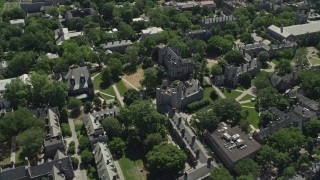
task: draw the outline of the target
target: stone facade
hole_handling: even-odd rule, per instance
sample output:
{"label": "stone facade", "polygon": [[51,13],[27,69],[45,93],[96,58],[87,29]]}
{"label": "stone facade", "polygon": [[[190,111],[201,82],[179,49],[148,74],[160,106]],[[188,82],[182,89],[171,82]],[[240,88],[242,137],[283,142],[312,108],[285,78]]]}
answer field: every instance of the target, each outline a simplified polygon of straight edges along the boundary
{"label": "stone facade", "polygon": [[195,101],[201,100],[203,98],[204,94],[203,88],[200,85],[199,81],[197,80],[192,79],[184,82],[179,82],[177,83],[179,84],[175,85],[168,86],[168,81],[164,79],[162,86],[158,87],[156,90],[156,97],[157,107],[158,111],[162,106],[170,105],[169,106],[178,110],[182,110],[183,109],[189,104]]}
{"label": "stone facade", "polygon": [[174,80],[178,79],[180,80],[184,80],[189,78],[190,74],[192,74],[194,66],[194,62],[193,59],[185,59],[181,57],[181,54],[179,48],[175,47],[171,47],[163,45],[161,45],[158,50],[158,62],[166,68],[167,73],[170,80]]}

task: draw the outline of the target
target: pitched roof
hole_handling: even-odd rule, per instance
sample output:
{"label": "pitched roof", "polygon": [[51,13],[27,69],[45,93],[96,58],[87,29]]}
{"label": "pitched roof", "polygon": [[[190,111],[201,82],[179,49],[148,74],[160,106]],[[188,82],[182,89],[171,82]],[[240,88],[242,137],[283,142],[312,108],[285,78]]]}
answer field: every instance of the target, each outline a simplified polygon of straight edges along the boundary
{"label": "pitched roof", "polygon": [[[65,75],[66,83],[69,88],[69,89],[76,90],[84,88],[86,88],[90,87],[88,86],[93,84],[93,81],[90,74],[89,70],[87,66],[82,66],[84,67],[79,67],[71,69],[69,71],[67,75]],[[82,78],[83,80],[80,79]]]}

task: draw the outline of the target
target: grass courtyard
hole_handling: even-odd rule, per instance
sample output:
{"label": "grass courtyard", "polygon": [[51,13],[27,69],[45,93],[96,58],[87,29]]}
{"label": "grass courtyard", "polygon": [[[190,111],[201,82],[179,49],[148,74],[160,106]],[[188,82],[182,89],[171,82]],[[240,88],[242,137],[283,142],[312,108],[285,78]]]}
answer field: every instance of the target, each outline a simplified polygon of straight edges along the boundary
{"label": "grass courtyard", "polygon": [[5,2],[4,5],[3,3],[4,1],[5,0],[1,0],[1,3],[0,4],[3,4],[3,9],[3,11],[4,11],[16,8],[20,8],[20,0],[13,0]]}
{"label": "grass courtyard", "polygon": [[117,82],[116,83],[116,87],[117,87],[119,92],[121,96],[124,96],[124,94],[129,88],[130,90],[130,87],[125,85],[123,81],[121,80]]}
{"label": "grass courtyard", "polygon": [[244,107],[241,109],[246,110],[247,110],[249,114],[247,118],[250,123],[256,128],[258,128],[259,120],[259,115],[257,111],[256,112],[255,108],[252,108]]}
{"label": "grass courtyard", "polygon": [[250,100],[255,97],[249,94],[246,94],[246,95],[239,100],[239,101],[243,101]]}
{"label": "grass courtyard", "polygon": [[95,90],[99,90],[104,93],[114,96],[115,96],[115,93],[111,85],[108,85],[103,82],[101,78],[102,75],[100,74],[94,78],[94,88]]}
{"label": "grass courtyard", "polygon": [[223,93],[226,97],[231,99],[235,99],[240,95],[243,93],[238,91],[227,89],[226,88],[223,92]]}
{"label": "grass courtyard", "polygon": [[313,56],[309,58],[309,61],[313,67],[314,66],[320,65],[320,59],[317,55],[313,55]]}

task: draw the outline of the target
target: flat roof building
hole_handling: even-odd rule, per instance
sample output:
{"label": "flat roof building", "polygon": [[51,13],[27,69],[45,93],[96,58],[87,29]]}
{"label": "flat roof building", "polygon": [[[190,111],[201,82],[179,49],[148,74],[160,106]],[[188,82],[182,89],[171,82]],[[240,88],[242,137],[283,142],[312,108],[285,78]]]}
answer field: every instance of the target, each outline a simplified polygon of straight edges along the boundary
{"label": "flat roof building", "polygon": [[118,41],[108,42],[104,44],[102,44],[102,48],[106,50],[106,51],[110,51],[115,52],[124,53],[126,48],[129,46],[131,46],[133,44],[131,40],[120,40],[122,41]]}
{"label": "flat roof building", "polygon": [[254,157],[256,152],[260,149],[261,145],[257,141],[253,139],[247,134],[243,131],[237,126],[231,127],[222,122],[218,126],[216,130],[212,132],[207,131],[206,137],[209,145],[219,159],[225,164],[228,169],[233,170],[234,166],[243,158],[250,158]]}

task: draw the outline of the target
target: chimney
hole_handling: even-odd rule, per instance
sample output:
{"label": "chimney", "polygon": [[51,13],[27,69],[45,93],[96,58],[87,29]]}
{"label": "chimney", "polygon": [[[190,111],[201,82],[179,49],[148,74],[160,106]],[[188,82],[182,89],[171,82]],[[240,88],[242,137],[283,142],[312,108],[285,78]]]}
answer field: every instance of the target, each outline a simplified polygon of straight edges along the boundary
{"label": "chimney", "polygon": [[200,154],[200,149],[198,149],[200,148],[196,149],[195,153],[196,155],[197,160],[198,159]]}
{"label": "chimney", "polygon": [[207,166],[210,167],[211,165],[211,161],[212,163],[213,159],[214,158],[210,157],[207,159]]}
{"label": "chimney", "polygon": [[184,137],[185,133],[185,129],[183,127],[181,130],[181,136]]}
{"label": "chimney", "polygon": [[40,117],[40,110],[41,109],[37,108],[38,117]]}
{"label": "chimney", "polygon": [[172,116],[176,113],[176,109],[174,108],[172,108]]}
{"label": "chimney", "polygon": [[281,25],[280,30],[282,34],[283,32],[283,25]]}
{"label": "chimney", "polygon": [[192,143],[194,143],[196,139],[196,136],[192,136]]}
{"label": "chimney", "polygon": [[180,125],[182,121],[182,117],[179,117],[178,122],[179,126]]}

